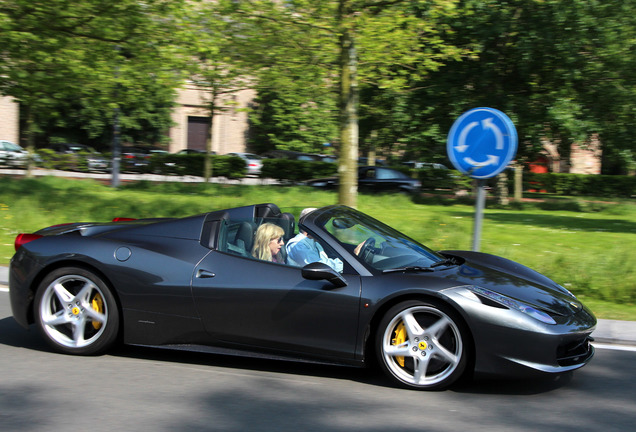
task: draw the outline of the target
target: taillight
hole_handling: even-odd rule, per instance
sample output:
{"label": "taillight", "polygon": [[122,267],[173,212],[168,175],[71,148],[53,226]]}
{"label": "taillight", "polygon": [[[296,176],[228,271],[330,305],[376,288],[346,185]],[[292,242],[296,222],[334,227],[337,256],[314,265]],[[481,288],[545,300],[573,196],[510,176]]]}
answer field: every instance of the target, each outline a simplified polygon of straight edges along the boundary
{"label": "taillight", "polygon": [[44,236],[37,234],[30,234],[20,233],[22,234],[18,234],[15,240],[14,245],[16,251],[23,245],[34,240],[36,240]]}
{"label": "taillight", "polygon": [[137,220],[134,218],[120,217],[116,217],[112,219],[112,222],[131,221]]}

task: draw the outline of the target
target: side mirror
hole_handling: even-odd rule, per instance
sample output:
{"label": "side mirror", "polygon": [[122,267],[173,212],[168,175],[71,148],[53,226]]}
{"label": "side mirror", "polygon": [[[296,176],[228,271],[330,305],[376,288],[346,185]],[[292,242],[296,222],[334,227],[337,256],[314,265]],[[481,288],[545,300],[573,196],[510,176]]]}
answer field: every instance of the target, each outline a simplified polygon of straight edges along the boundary
{"label": "side mirror", "polygon": [[347,284],[346,280],[337,272],[326,264],[319,262],[316,262],[305,265],[302,269],[302,277],[309,280],[327,280],[337,288],[345,287]]}

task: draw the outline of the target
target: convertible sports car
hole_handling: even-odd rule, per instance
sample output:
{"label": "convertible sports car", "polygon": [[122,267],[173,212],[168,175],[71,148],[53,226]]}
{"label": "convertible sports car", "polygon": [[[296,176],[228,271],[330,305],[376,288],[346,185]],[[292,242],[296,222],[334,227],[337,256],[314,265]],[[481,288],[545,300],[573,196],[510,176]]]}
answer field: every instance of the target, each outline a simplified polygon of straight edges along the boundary
{"label": "convertible sports car", "polygon": [[[54,226],[16,237],[16,252],[10,264],[10,296],[14,318],[25,328],[34,323],[53,349],[63,353],[86,355],[102,353],[119,341],[129,344],[264,355],[362,366],[375,362],[395,384],[414,389],[439,389],[449,386],[465,373],[528,376],[564,373],[584,366],[595,354],[589,338],[597,323],[594,315],[563,287],[531,269],[501,257],[469,251],[433,251],[384,224],[347,206],[329,206],[314,210],[299,220],[272,204],[259,204],[180,218],[117,220],[107,223],[77,223]],[[302,267],[288,264],[284,246],[274,262],[254,258],[252,253],[261,231],[272,223],[281,235],[265,240],[285,245],[301,229],[298,239],[316,242],[321,258]],[[324,263],[340,262],[335,269]]]}

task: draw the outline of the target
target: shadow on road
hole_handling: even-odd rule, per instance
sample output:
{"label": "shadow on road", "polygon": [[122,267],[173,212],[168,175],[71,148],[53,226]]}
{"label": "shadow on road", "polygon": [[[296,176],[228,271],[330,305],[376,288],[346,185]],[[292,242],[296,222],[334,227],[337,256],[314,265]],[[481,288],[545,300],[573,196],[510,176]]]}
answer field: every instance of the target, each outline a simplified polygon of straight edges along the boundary
{"label": "shadow on road", "polygon": [[[155,362],[167,362],[243,370],[252,370],[303,376],[310,376],[346,380],[382,387],[393,387],[375,368],[360,368],[309,362],[277,360],[266,358],[195,352],[179,350],[122,345],[113,349],[108,355],[116,357],[143,359]],[[572,374],[536,380],[511,380],[477,379],[463,381],[451,387],[449,391],[460,393],[479,394],[527,395],[550,392],[565,386],[570,382]],[[24,348],[36,351],[48,352],[52,351],[32,325],[28,331],[19,326],[11,316],[0,320],[0,345]]]}
{"label": "shadow on road", "polygon": [[11,317],[8,317],[0,320],[0,345],[31,349],[38,351],[51,351],[46,342],[42,339],[37,330],[33,325],[27,330],[23,328]]}

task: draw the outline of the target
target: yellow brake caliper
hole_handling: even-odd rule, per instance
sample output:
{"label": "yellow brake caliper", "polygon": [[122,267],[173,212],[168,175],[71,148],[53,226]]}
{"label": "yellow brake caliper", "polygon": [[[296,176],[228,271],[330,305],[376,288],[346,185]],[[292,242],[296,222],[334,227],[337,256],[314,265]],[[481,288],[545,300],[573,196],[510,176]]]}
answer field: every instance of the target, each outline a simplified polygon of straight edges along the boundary
{"label": "yellow brake caliper", "polygon": [[[392,340],[392,345],[396,346],[402,344],[406,341],[407,335],[405,327],[403,322],[400,322],[395,329],[394,333],[394,337]],[[404,366],[404,356],[396,356],[396,360],[402,368]]]}
{"label": "yellow brake caliper", "polygon": [[[103,300],[100,294],[98,293],[97,293],[92,300],[91,305],[94,310],[100,313],[103,313]],[[92,325],[96,331],[100,329],[102,324],[100,322],[94,321],[93,320]]]}

